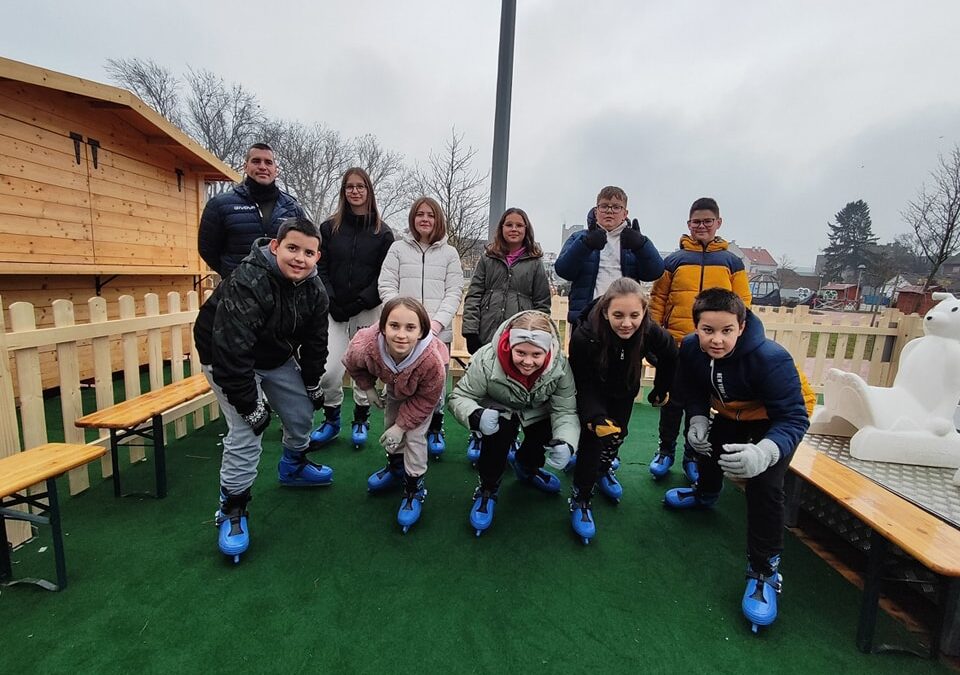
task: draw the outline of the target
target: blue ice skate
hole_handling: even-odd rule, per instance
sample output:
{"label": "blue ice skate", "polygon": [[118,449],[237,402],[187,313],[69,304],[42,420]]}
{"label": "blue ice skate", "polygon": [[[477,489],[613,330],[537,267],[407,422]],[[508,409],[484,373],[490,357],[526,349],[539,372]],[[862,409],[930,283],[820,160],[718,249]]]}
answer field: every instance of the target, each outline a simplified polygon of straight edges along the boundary
{"label": "blue ice skate", "polygon": [[443,415],[440,413],[435,413],[432,418],[431,422],[426,435],[428,454],[431,459],[438,460],[445,451],[445,441],[443,425]]}
{"label": "blue ice skate", "polygon": [[715,505],[719,498],[719,493],[702,493],[695,488],[674,488],[666,492],[663,499],[663,504],[669,508],[681,510],[699,508],[711,508]]}
{"label": "blue ice skate", "polygon": [[621,483],[617,480],[615,472],[611,465],[610,469],[598,478],[597,485],[603,495],[616,504],[619,504],[623,495],[623,489]]}
{"label": "blue ice skate", "polygon": [[756,634],[761,626],[769,626],[776,620],[778,611],[778,597],[782,588],[782,577],[778,570],[781,556],[775,555],[768,560],[769,573],[757,572],[749,562],[746,573],[747,583],[742,602],[742,610],[745,616],[751,623],[752,632]]}
{"label": "blue ice skate", "polygon": [[482,436],[479,432],[471,431],[470,434],[467,449],[467,460],[475,467],[479,459],[481,450]]}
{"label": "blue ice skate", "polygon": [[649,465],[649,470],[655,481],[667,475],[674,462],[674,456],[658,451],[652,460]]}
{"label": "blue ice skate", "polygon": [[341,410],[339,405],[337,406],[324,406],[325,419],[323,423],[311,433],[310,440],[310,447],[312,451],[328,444],[334,440],[339,434],[341,429]]}
{"label": "blue ice skate", "polygon": [[307,459],[306,452],[295,451],[284,448],[283,454],[278,464],[278,477],[280,484],[285,486],[306,487],[324,486],[332,484],[333,479],[333,471],[331,467],[315,463]]}
{"label": "blue ice skate", "polygon": [[548,494],[555,494],[560,491],[561,485],[558,477],[542,468],[537,469],[531,473],[526,470],[514,458],[511,462],[516,476],[519,481],[530,485]]}
{"label": "blue ice skate", "polygon": [[422,504],[427,494],[423,477],[412,477],[405,474],[404,481],[404,493],[397,516],[397,520],[404,534],[417,522],[421,514]]}
{"label": "blue ice skate", "polygon": [[470,524],[475,531],[477,538],[491,526],[494,514],[495,506],[498,496],[498,487],[491,490],[484,489],[478,485],[473,496],[474,501],[470,513]]}
{"label": "blue ice skate", "polygon": [[223,554],[233,559],[234,564],[239,562],[241,554],[245,553],[249,546],[248,514],[246,510],[246,505],[250,499],[250,492],[248,490],[238,495],[226,495],[222,490],[220,506],[215,515],[215,523],[218,529],[218,547]]}
{"label": "blue ice skate", "polygon": [[595,538],[596,532],[596,527],[592,512],[592,508],[589,494],[581,491],[574,486],[569,500],[571,515],[571,521],[572,527],[575,533],[582,541],[584,545],[588,545],[591,539]]}
{"label": "blue ice skate", "polygon": [[404,470],[403,455],[398,453],[396,454],[388,454],[387,459],[387,464],[382,468],[372,474],[368,478],[368,491],[371,493],[377,493],[386,491],[394,487],[401,485],[405,474]]}
{"label": "blue ice skate", "polygon": [[699,473],[696,458],[688,456],[684,456],[682,462],[683,471],[688,480],[692,484],[696,484],[699,480]]}

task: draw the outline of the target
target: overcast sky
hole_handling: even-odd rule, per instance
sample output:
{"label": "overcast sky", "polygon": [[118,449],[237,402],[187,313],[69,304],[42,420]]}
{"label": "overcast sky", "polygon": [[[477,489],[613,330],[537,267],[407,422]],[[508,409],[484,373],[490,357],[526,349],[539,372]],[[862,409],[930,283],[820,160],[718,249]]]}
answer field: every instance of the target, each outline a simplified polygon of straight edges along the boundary
{"label": "overcast sky", "polygon": [[[884,243],[905,230],[899,214],[943,153],[960,141],[960,38],[960,3],[955,0],[780,2],[518,0],[508,203],[526,209],[546,250],[558,250],[561,223],[582,222],[600,187],[613,183],[627,190],[630,213],[662,251],[675,249],[692,200],[707,195],[717,198],[725,221],[719,233],[743,246],[758,246],[807,266],[827,243],[827,223],[848,202],[863,198],[871,207],[874,231]],[[188,65],[209,69],[256,92],[270,116],[322,122],[348,136],[370,133],[414,163],[442,146],[453,125],[478,151],[478,168],[487,172],[491,158],[500,12],[499,0],[406,0],[401,2],[286,0],[271,3],[101,0],[73,3],[36,0],[4,4],[3,56],[106,83],[105,62],[108,57],[147,57],[179,73]]]}

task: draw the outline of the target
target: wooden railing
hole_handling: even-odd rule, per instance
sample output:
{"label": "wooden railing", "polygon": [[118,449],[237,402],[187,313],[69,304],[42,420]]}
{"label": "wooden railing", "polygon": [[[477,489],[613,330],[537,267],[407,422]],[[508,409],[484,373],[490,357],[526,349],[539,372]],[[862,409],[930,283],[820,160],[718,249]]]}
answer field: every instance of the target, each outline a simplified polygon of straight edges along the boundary
{"label": "wooden railing", "polygon": [[[35,309],[30,303],[16,302],[9,307],[9,330],[4,324],[4,308],[0,305],[0,457],[46,443],[48,439],[43,390],[39,365],[39,351],[55,345],[59,374],[59,397],[65,442],[85,443],[84,431],[75,427],[74,421],[84,414],[80,391],[90,383],[80,381],[81,360],[92,360],[96,410],[115,404],[115,393],[111,348],[122,350],[124,396],[128,398],[141,394],[141,346],[145,346],[150,391],[164,386],[164,372],[168,368],[172,382],[185,378],[185,361],[191,373],[199,373],[199,358],[189,333],[198,314],[199,298],[197,292],[189,292],[183,309],[179,293],[168,293],[163,312],[157,294],[146,294],[144,316],[137,316],[133,296],[121,296],[116,307],[109,309],[104,298],[95,297],[88,300],[89,322],[77,323],[74,318],[74,305],[66,300],[53,301],[54,327],[36,328]],[[175,437],[184,437],[187,432],[186,416],[192,414],[195,428],[204,425],[204,407],[209,406],[210,417],[217,417],[214,395],[210,394],[169,413],[164,420],[172,423]],[[87,467],[81,467],[68,474],[71,495],[84,490],[90,485]],[[101,460],[100,471],[102,478],[112,475],[113,468],[108,454]],[[134,442],[129,444],[130,461],[143,459],[143,449]],[[110,439],[105,436],[92,442],[107,445]],[[11,359],[15,367],[15,382],[10,367]]]}

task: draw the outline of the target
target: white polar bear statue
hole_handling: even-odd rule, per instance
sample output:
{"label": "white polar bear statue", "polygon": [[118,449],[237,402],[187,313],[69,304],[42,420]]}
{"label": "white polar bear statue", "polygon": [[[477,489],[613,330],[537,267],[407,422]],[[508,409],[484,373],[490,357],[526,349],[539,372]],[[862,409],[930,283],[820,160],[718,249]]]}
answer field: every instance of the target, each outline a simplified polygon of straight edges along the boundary
{"label": "white polar bear statue", "polygon": [[[938,303],[925,315],[923,323],[924,336],[910,341],[902,350],[899,368],[892,387],[869,386],[859,375],[834,369],[828,371],[824,387],[824,405],[814,413],[808,433],[851,436],[850,454],[858,459],[951,468],[960,468],[960,435],[955,428],[954,417],[960,397],[960,300],[948,293],[933,293],[933,299]],[[960,470],[952,481],[960,486]]]}

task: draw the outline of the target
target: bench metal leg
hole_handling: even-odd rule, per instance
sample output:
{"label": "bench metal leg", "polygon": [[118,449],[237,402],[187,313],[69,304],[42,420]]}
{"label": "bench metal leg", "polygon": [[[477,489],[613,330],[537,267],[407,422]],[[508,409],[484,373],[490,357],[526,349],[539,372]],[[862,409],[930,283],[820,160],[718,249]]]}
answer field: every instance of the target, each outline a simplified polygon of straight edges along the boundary
{"label": "bench metal leg", "polygon": [[[30,494],[24,493],[16,493],[0,500],[0,533],[3,537],[0,555],[0,585],[9,586],[25,583],[33,584],[50,591],[59,591],[66,587],[67,579],[59,505],[55,478],[48,478],[46,482],[47,492]],[[23,521],[41,525],[51,525],[57,584],[43,579],[29,578],[13,579],[9,546],[7,541],[5,523],[6,519]],[[9,508],[23,503],[45,512],[45,516]],[[42,503],[45,498],[48,503]]]}
{"label": "bench metal leg", "polygon": [[12,567],[10,555],[10,546],[7,538],[6,527],[6,520],[2,510],[0,510],[0,583],[7,581],[12,577]]}
{"label": "bench metal leg", "polygon": [[882,565],[887,553],[887,541],[874,531],[870,533],[870,550],[868,559],[867,572],[864,582],[860,615],[858,624],[856,641],[859,651],[866,653],[871,653],[873,646],[873,642],[879,603]]}
{"label": "bench metal leg", "polygon": [[165,498],[167,493],[164,430],[162,419],[162,415],[155,415],[152,422],[153,431],[154,454],[156,481],[156,488],[157,498]]}
{"label": "bench metal leg", "polygon": [[60,513],[56,481],[55,477],[46,480],[47,488],[47,496],[49,505],[48,516],[52,532],[58,588],[57,590],[64,590],[67,585],[67,580]]}
{"label": "bench metal leg", "polygon": [[115,497],[120,497],[122,494],[120,478],[120,465],[117,433],[115,429],[110,429],[110,448],[113,467],[112,479]]}

